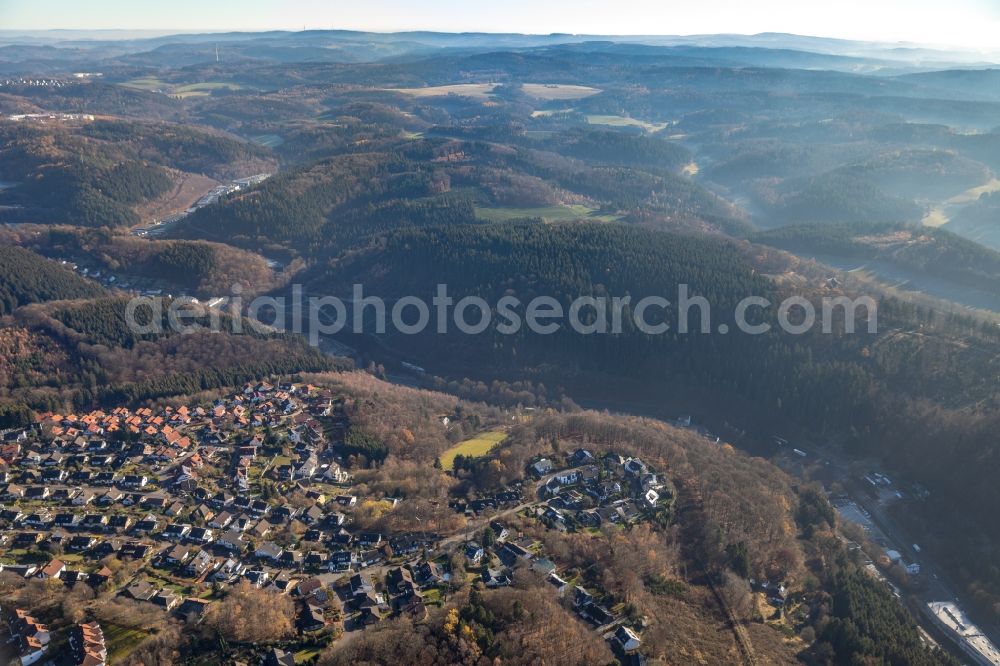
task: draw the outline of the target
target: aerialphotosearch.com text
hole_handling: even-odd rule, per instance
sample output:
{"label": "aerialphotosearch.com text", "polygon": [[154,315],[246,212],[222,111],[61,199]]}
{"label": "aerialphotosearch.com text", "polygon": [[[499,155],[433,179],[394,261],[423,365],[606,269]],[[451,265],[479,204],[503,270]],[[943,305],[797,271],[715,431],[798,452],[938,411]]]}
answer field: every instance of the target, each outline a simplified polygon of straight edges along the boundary
{"label": "aerialphotosearch.com text", "polygon": [[478,335],[493,330],[502,335],[514,335],[526,330],[538,335],[550,335],[566,328],[581,335],[618,334],[631,330],[649,335],[734,332],[752,335],[766,334],[776,326],[789,335],[799,335],[814,331],[831,334],[835,329],[852,334],[860,322],[869,333],[877,333],[877,302],[870,297],[824,297],[815,302],[802,296],[789,296],[776,304],[762,295],[745,296],[713,327],[713,307],[706,297],[691,293],[688,284],[679,284],[673,299],[658,295],[635,296],[580,296],[567,303],[551,296],[537,296],[525,301],[513,295],[504,295],[491,303],[480,296],[453,297],[445,284],[438,284],[430,300],[413,295],[388,299],[365,293],[363,285],[355,283],[350,297],[304,295],[301,285],[292,285],[289,296],[260,296],[244,300],[240,286],[235,285],[224,309],[213,308],[188,297],[170,298],[146,296],[135,297],[127,303],[125,315],[128,326],[137,335],[162,334],[166,329],[183,334],[203,330],[222,330],[224,316],[227,322],[226,330],[239,334],[248,326],[257,331],[288,331],[306,335],[312,345],[318,345],[320,338],[347,330],[356,334],[382,334],[391,331],[409,336],[427,332]]}

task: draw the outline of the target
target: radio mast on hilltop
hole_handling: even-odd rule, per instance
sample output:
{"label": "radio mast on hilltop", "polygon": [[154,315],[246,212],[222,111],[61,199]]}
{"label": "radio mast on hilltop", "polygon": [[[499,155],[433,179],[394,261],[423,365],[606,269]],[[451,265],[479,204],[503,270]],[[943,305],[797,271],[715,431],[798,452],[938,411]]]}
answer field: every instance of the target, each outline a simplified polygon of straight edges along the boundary
{"label": "radio mast on hilltop", "polygon": [[215,52],[216,62],[219,62],[219,56],[218,45],[215,45]]}

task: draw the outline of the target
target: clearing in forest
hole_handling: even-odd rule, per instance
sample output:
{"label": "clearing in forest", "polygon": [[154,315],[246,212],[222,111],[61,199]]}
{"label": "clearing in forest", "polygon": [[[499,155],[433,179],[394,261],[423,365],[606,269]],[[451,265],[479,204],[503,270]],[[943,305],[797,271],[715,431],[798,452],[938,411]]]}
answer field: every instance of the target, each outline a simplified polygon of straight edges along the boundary
{"label": "clearing in forest", "polygon": [[507,433],[496,431],[489,431],[480,434],[473,438],[466,440],[447,450],[441,455],[440,460],[443,470],[449,470],[453,469],[455,457],[461,455],[468,457],[482,457],[489,453],[493,448],[507,437]]}

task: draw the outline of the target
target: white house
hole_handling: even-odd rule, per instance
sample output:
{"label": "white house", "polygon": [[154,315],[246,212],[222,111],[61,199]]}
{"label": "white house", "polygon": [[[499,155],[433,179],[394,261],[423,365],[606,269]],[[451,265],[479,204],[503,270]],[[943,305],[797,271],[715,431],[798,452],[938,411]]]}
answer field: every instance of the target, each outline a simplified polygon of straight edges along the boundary
{"label": "white house", "polygon": [[614,639],[619,645],[622,651],[627,654],[636,650],[641,646],[641,640],[635,632],[630,628],[623,625],[619,625],[614,634]]}

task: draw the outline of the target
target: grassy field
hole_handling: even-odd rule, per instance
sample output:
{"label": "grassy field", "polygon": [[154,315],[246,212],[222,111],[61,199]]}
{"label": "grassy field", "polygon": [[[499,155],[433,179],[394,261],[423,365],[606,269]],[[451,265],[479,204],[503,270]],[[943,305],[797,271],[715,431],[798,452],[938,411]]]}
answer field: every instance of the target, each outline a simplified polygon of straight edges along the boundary
{"label": "grassy field", "polygon": [[141,77],[123,83],[122,85],[126,87],[148,91],[167,88],[169,85],[165,83],[157,77]]}
{"label": "grassy field", "polygon": [[203,82],[185,85],[172,88],[171,93],[178,97],[208,96],[213,90],[225,89],[232,90],[240,90],[242,87],[236,84],[221,82]]}
{"label": "grassy field", "polygon": [[107,623],[102,625],[108,656],[108,663],[112,665],[122,662],[148,634],[146,632],[113,624]]}
{"label": "grassy field", "polygon": [[549,100],[574,100],[583,98],[598,94],[603,91],[599,89],[586,86],[563,84],[552,84],[524,83],[521,90],[527,95],[538,99]]}
{"label": "grassy field", "polygon": [[135,89],[150,91],[160,90],[167,94],[182,98],[186,97],[207,96],[214,90],[221,89],[238,90],[242,87],[234,83],[220,82],[202,82],[178,85],[165,82],[156,77],[141,77],[126,82],[120,85]]}
{"label": "grassy field", "polygon": [[[451,95],[457,95],[481,99],[487,99],[491,97],[497,85],[493,83],[466,83],[414,88],[389,88],[384,90],[419,97],[431,97]],[[524,83],[522,87],[523,92],[527,95],[536,99],[548,101],[555,100],[574,100],[598,94],[601,90],[586,86],[557,84]]]}
{"label": "grassy field", "polygon": [[274,148],[284,143],[284,139],[280,136],[276,134],[265,134],[251,137],[251,141],[269,148]]}
{"label": "grassy field", "polygon": [[954,205],[959,205],[972,203],[978,200],[982,194],[991,193],[1000,191],[1000,180],[994,177],[989,181],[981,185],[972,188],[948,200],[946,203]]}
{"label": "grassy field", "polygon": [[940,227],[950,223],[952,216],[958,207],[975,202],[981,195],[1000,191],[1000,179],[994,178],[981,185],[972,188],[951,198],[940,204],[930,206],[922,221],[922,225],[930,227]]}
{"label": "grassy field", "polygon": [[296,651],[293,656],[296,664],[300,664],[307,663],[319,654],[320,650],[316,648],[307,648]]}
{"label": "grassy field", "polygon": [[651,132],[659,131],[667,127],[667,123],[653,123],[633,118],[623,116],[605,115],[587,115],[587,121],[589,124],[613,126],[621,127],[630,126],[640,127]]}
{"label": "grassy field", "polygon": [[526,208],[504,207],[500,208],[484,207],[476,207],[475,213],[477,218],[496,222],[501,222],[523,218],[541,218],[547,222],[569,221],[583,219],[591,221],[609,222],[617,220],[619,216],[598,214],[596,210],[577,204],[572,205],[560,204],[546,207]]}
{"label": "grassy field", "polygon": [[480,457],[485,455],[508,436],[504,432],[490,431],[482,433],[471,439],[462,442],[444,452],[440,459],[443,470],[449,470],[453,468],[455,457],[461,455],[468,457]]}
{"label": "grassy field", "polygon": [[929,227],[940,227],[949,223],[950,219],[945,211],[943,206],[931,206],[922,219],[922,225]]}
{"label": "grassy field", "polygon": [[430,605],[442,605],[442,596],[440,588],[430,588],[422,592],[425,604]]}
{"label": "grassy field", "polygon": [[566,109],[550,109],[536,110],[532,111],[531,116],[532,118],[549,117],[561,114],[567,114],[576,111],[572,108],[568,108]]}
{"label": "grassy field", "polygon": [[430,97],[452,95],[450,94],[484,99],[489,98],[497,84],[489,83],[470,83],[468,84],[457,84],[416,88],[397,88],[383,89],[391,92],[395,92],[416,97]]}

